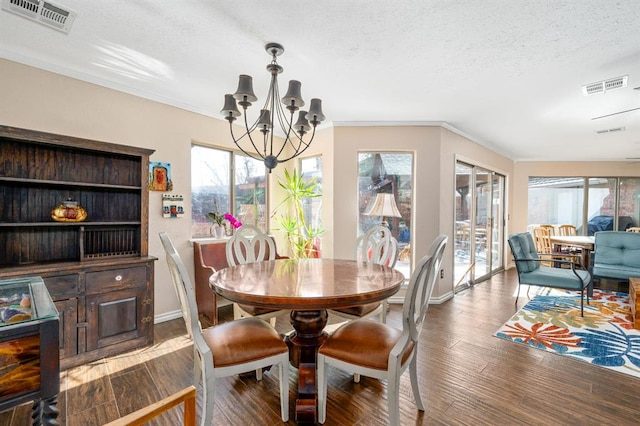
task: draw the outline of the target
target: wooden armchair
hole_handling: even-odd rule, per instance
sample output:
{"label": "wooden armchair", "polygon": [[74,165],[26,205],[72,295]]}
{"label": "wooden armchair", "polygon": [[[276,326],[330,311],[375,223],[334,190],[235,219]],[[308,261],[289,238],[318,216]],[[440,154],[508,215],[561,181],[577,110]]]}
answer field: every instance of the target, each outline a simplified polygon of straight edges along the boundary
{"label": "wooden armchair", "polygon": [[158,416],[184,402],[184,407],[183,426],[196,426],[196,388],[192,385],[184,389],[157,402],[104,425],[105,426],[136,426],[143,425]]}

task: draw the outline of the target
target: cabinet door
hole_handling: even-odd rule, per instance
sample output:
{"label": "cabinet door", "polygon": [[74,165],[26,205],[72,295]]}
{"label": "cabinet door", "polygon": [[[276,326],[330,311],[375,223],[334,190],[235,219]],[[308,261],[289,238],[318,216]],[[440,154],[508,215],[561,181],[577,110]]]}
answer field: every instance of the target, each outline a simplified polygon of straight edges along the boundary
{"label": "cabinet door", "polygon": [[73,298],[73,299],[61,300],[54,302],[55,306],[59,313],[59,339],[60,343],[59,350],[61,359],[72,356],[77,354],[78,341],[77,324],[77,298]]}
{"label": "cabinet door", "polygon": [[87,337],[87,350],[90,351],[126,341],[138,339],[146,340],[150,332],[153,319],[150,312],[151,310],[146,287],[136,287],[107,293],[86,296]]}

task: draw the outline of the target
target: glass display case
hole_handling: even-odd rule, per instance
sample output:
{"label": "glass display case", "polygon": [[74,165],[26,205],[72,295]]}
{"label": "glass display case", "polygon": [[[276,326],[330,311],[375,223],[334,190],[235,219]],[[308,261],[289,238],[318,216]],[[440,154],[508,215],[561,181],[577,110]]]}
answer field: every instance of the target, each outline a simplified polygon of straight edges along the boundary
{"label": "glass display case", "polygon": [[33,400],[33,425],[56,425],[58,412],[56,407],[59,388],[59,314],[41,277],[27,277],[0,281],[0,411]]}

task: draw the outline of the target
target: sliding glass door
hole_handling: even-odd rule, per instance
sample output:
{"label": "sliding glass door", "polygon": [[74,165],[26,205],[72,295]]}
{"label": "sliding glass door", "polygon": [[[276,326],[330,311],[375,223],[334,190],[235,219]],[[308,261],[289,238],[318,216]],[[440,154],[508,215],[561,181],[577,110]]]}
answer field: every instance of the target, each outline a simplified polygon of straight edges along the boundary
{"label": "sliding glass door", "polygon": [[557,228],[561,225],[568,224],[576,226],[578,235],[592,235],[596,232],[608,230],[624,231],[630,227],[640,226],[640,178],[636,177],[537,177],[531,176],[529,180],[528,195],[528,225],[529,229],[542,224],[550,224]]}
{"label": "sliding glass door", "polygon": [[457,290],[488,278],[495,272],[503,268],[504,214],[504,189],[505,183],[504,176],[487,169],[469,164],[458,162],[456,166],[455,242],[455,257],[454,280]]}

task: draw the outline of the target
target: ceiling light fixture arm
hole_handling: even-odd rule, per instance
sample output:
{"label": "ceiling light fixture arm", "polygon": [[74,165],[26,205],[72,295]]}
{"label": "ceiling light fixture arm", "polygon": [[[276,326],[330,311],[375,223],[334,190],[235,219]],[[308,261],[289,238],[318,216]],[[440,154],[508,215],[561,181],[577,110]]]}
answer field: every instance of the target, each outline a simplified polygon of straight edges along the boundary
{"label": "ceiling light fixture arm", "polygon": [[[229,122],[231,135],[234,143],[243,153],[252,158],[263,160],[270,173],[278,163],[288,161],[302,154],[310,145],[315,135],[316,128],[325,118],[322,109],[320,99],[312,98],[308,112],[300,109],[305,104],[301,94],[301,83],[296,80],[290,80],[288,90],[284,97],[280,99],[277,77],[284,70],[277,62],[277,57],[283,53],[284,49],[279,43],[269,43],[264,47],[272,57],[272,62],[266,66],[271,75],[271,79],[268,93],[258,118],[251,126],[247,117],[247,109],[258,99],[253,92],[252,77],[245,75],[240,75],[238,89],[233,95],[229,94],[225,95],[225,103],[221,112]],[[233,123],[240,114],[244,116],[244,132],[238,139],[234,134]],[[276,120],[284,136],[283,141],[278,148],[274,135],[274,127]],[[252,134],[257,129],[262,135],[262,146],[253,139]],[[286,158],[280,158],[287,146],[293,151],[292,155]],[[246,137],[254,151],[250,152],[249,144],[241,145]],[[299,110],[298,120],[294,122],[294,115]],[[311,135],[306,142],[304,138],[312,130]],[[238,103],[242,108],[242,114],[237,107]]]}

